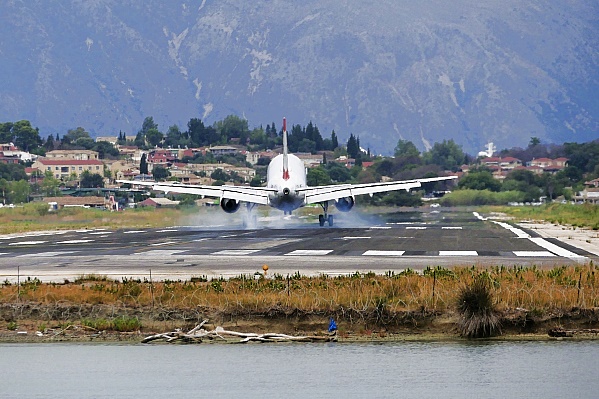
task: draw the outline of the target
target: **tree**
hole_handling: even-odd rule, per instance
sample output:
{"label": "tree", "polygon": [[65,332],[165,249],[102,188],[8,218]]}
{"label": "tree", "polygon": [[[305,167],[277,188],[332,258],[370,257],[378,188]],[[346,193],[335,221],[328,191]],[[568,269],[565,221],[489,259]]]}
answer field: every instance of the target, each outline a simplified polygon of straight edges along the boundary
{"label": "tree", "polygon": [[103,177],[99,174],[95,173],[93,174],[88,171],[84,171],[80,177],[80,188],[100,188],[104,187],[104,182]]}
{"label": "tree", "polygon": [[12,132],[14,136],[14,143],[23,151],[28,152],[35,149],[40,146],[41,146],[42,142],[38,129],[34,129],[28,120],[22,120],[15,123],[12,128]]}
{"label": "tree", "polygon": [[158,165],[153,168],[152,173],[155,181],[161,181],[166,179],[171,176],[171,173],[165,168],[159,165]]}
{"label": "tree", "polygon": [[316,186],[329,185],[332,183],[329,175],[325,169],[321,166],[316,168],[312,168],[308,169],[307,176],[307,182],[308,186]]}
{"label": "tree", "polygon": [[55,146],[54,136],[51,133],[47,138],[46,142],[44,143],[44,147],[47,151],[51,151],[54,150]]}
{"label": "tree", "polygon": [[42,182],[41,188],[42,190],[42,194],[46,196],[59,196],[60,194],[59,185],[60,187],[60,181],[54,177],[51,171],[46,171],[44,174],[44,178]]}
{"label": "tree", "polygon": [[540,144],[541,142],[541,140],[537,137],[531,137],[529,144],[529,147],[534,147]]}
{"label": "tree", "polygon": [[188,144],[188,139],[187,135],[182,133],[177,125],[171,125],[168,130],[164,142],[165,146],[170,147],[177,148],[186,147]]}
{"label": "tree", "polygon": [[12,131],[13,123],[9,122],[5,122],[7,123],[0,123],[0,143],[10,143],[15,141],[14,139],[14,135]]}
{"label": "tree", "polygon": [[466,157],[460,145],[459,147],[452,139],[450,140],[445,140],[441,143],[435,143],[429,152],[424,153],[423,158],[426,164],[436,164],[440,166],[445,170],[457,171],[460,166],[466,162]]}
{"label": "tree", "polygon": [[397,144],[395,148],[395,157],[404,157],[402,156],[411,157],[420,157],[420,152],[417,148],[411,141],[405,140],[400,139]]}
{"label": "tree", "polygon": [[145,153],[144,153],[141,158],[140,163],[140,174],[148,175],[148,170],[147,157]]}
{"label": "tree", "polygon": [[484,190],[488,190],[496,192],[500,191],[501,187],[501,183],[496,179],[495,179],[490,171],[484,170],[479,171],[475,171],[469,173],[461,179],[458,185],[459,188],[463,189]]}
{"label": "tree", "polygon": [[150,146],[154,147],[159,146],[164,138],[164,135],[159,131],[155,128],[150,128],[152,129],[149,129],[145,136],[147,141]]}
{"label": "tree", "polygon": [[63,137],[63,141],[66,139],[69,143],[76,144],[79,139],[91,139],[91,137],[89,133],[82,127],[77,127],[76,129],[72,129],[68,130],[67,134]]}
{"label": "tree", "polygon": [[230,180],[230,175],[228,174],[220,168],[219,168],[212,172],[210,177],[214,180],[227,182],[226,181]]}
{"label": "tree", "polygon": [[347,143],[347,152],[349,157],[354,159],[356,158],[359,151],[360,152],[358,139],[352,134],[351,133]]}
{"label": "tree", "polygon": [[105,141],[96,142],[92,148],[95,151],[97,151],[100,159],[104,159],[108,156],[115,158],[119,157],[119,151],[112,143]]}
{"label": "tree", "polygon": [[31,190],[29,183],[25,180],[14,181],[9,183],[10,192],[9,197],[9,201],[12,203],[21,203],[28,202],[29,195]]}
{"label": "tree", "polygon": [[5,179],[9,181],[26,180],[28,179],[24,166],[20,164],[8,164],[0,163],[0,178]]}

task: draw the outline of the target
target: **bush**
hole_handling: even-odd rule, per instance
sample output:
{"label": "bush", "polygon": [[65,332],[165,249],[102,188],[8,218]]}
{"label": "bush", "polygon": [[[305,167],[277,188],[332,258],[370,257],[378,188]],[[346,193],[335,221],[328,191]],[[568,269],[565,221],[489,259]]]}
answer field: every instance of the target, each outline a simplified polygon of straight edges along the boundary
{"label": "bush", "polygon": [[464,287],[460,292],[457,299],[457,309],[460,315],[458,326],[459,334],[464,337],[471,338],[486,338],[501,334],[501,328],[499,320],[493,304],[493,299],[488,279],[483,275],[476,277],[471,285]]}

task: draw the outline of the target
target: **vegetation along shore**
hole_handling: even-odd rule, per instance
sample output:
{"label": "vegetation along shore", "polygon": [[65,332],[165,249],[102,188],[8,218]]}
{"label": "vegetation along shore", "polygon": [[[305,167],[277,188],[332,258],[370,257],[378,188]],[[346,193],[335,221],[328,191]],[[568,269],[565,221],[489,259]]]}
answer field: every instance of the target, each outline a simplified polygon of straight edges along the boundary
{"label": "vegetation along shore", "polygon": [[298,274],[287,276],[241,276],[227,280],[198,277],[187,281],[110,280],[103,276],[88,275],[58,284],[45,284],[30,278],[18,285],[5,282],[0,288],[0,337],[4,340],[58,340],[81,339],[111,340],[138,339],[144,335],[181,328],[189,330],[207,318],[213,326],[253,332],[273,332],[296,335],[317,335],[326,331],[330,318],[337,321],[339,340],[372,339],[480,338],[505,336],[536,337],[554,335],[572,335],[580,337],[595,337],[599,327],[599,286],[596,265],[562,266],[546,269],[531,267],[489,267],[428,268],[421,274],[408,269],[398,274],[375,275],[371,273],[337,277],[324,276],[308,277]]}

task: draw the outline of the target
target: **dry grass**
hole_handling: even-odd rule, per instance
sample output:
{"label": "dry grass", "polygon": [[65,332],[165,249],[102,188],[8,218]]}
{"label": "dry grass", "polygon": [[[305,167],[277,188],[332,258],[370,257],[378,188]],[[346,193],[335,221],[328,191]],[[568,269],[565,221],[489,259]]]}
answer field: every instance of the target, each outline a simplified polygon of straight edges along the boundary
{"label": "dry grass", "polygon": [[159,209],[150,208],[130,209],[118,212],[113,212],[95,209],[77,208],[65,208],[55,212],[48,212],[48,204],[32,203],[21,207],[0,209],[0,234],[18,233],[23,232],[46,230],[93,228],[119,228],[128,227],[132,228],[149,227],[160,227],[171,226],[191,214],[198,214],[198,208],[184,209],[180,210],[163,208]]}
{"label": "dry grass", "polygon": [[[76,282],[64,284],[43,284],[33,278],[21,284],[19,301],[46,304],[97,304],[168,309],[191,309],[200,307],[234,315],[301,312],[312,314],[352,313],[383,316],[399,312],[428,311],[442,312],[454,310],[460,290],[469,285],[482,274],[489,281],[495,308],[500,311],[518,308],[525,308],[540,315],[558,309],[571,309],[575,307],[599,307],[599,285],[595,278],[597,267],[591,264],[584,266],[565,266],[544,270],[534,267],[495,267],[483,269],[468,267],[427,269],[423,275],[408,271],[398,275],[389,274],[385,276],[371,274],[342,277],[327,277],[277,276],[271,279],[254,279],[254,276],[234,278],[229,280],[199,280],[175,282],[168,281],[151,283],[137,280],[113,281],[97,276],[88,276]],[[17,286],[5,283],[0,289],[0,303],[13,303],[17,302]]]}

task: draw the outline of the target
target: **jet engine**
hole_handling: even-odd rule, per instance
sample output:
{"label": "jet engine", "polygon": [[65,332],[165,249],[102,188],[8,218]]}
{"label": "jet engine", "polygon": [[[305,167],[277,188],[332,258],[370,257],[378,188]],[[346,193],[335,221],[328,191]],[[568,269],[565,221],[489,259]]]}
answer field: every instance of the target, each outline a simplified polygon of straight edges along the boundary
{"label": "jet engine", "polygon": [[237,201],[233,199],[222,198],[220,202],[220,205],[223,211],[227,213],[234,213],[239,209],[241,202]]}
{"label": "jet engine", "polygon": [[355,203],[354,198],[352,197],[345,197],[339,199],[335,201],[335,206],[339,211],[344,212],[349,212],[353,207]]}

